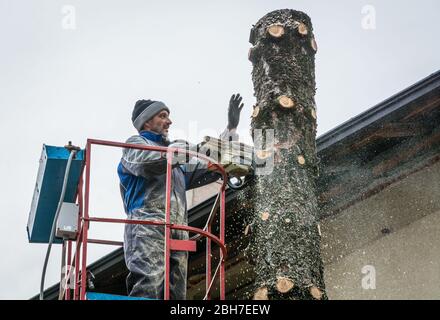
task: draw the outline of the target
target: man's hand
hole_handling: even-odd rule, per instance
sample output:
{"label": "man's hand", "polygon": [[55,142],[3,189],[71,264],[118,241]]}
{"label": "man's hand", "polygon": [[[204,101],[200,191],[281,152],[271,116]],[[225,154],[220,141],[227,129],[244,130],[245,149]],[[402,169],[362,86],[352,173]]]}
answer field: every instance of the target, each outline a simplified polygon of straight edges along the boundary
{"label": "man's hand", "polygon": [[232,95],[229,103],[228,114],[228,125],[227,127],[229,130],[237,128],[239,123],[240,113],[244,105],[244,104],[240,102],[242,101],[242,97],[238,94],[237,94]]}

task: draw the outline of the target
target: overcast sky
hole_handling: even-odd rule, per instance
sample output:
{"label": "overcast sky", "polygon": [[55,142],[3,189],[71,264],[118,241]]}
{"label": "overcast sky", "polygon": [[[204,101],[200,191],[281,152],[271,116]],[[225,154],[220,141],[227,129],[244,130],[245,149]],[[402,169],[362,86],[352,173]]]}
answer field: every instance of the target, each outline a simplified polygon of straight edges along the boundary
{"label": "overcast sky", "polygon": [[[438,41],[440,2],[436,0],[398,1],[392,0],[370,1],[353,0],[337,1],[320,0],[288,1],[108,1],[44,1],[0,0],[0,128],[2,152],[0,173],[3,178],[0,188],[1,223],[0,228],[1,271],[0,276],[0,299],[26,299],[38,293],[46,245],[27,243],[26,226],[43,143],[60,147],[70,140],[83,147],[87,138],[123,141],[135,132],[130,119],[134,102],[140,98],[162,100],[170,107],[173,123],[170,138],[184,138],[196,144],[203,135],[217,135],[226,127],[228,102],[231,94],[238,92],[243,95],[245,104],[240,125],[241,140],[249,143],[250,114],[255,101],[251,76],[252,65],[248,60],[250,26],[271,10],[289,8],[304,11],[311,16],[319,49],[316,58],[318,136],[439,69],[440,57]],[[115,170],[120,156],[120,150],[98,148],[93,151],[91,215],[124,218]],[[122,226],[91,226],[91,237],[122,240]],[[45,287],[59,282],[60,249],[57,245],[53,251]],[[95,245],[90,249],[90,263],[114,248],[102,248]]]}

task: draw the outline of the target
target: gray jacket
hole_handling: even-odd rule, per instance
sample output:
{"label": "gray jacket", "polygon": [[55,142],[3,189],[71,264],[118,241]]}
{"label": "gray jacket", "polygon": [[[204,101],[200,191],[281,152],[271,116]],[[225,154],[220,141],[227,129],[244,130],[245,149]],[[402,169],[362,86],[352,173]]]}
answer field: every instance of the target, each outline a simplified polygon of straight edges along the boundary
{"label": "gray jacket", "polygon": [[[120,189],[126,213],[130,215],[136,211],[140,211],[147,215],[149,219],[165,220],[166,184],[166,175],[167,161],[164,154],[160,152],[125,148],[118,168],[118,173],[120,180]],[[171,223],[187,225],[187,215],[186,190],[199,187],[217,181],[221,176],[217,173],[208,171],[206,161],[192,156],[188,161],[183,161],[173,164],[171,191]],[[146,131],[139,134],[131,137],[125,142],[133,144],[156,146],[167,146],[161,135]],[[236,140],[238,136],[234,133],[225,130],[220,137],[226,140]]]}

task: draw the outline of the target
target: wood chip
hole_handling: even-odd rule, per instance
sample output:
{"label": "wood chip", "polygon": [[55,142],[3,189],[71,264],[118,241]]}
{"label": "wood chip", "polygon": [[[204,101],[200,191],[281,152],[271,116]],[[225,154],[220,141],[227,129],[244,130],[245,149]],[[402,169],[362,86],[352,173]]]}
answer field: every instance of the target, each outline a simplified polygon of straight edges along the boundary
{"label": "wood chip", "polygon": [[273,37],[275,38],[279,38],[283,36],[285,32],[283,26],[278,24],[276,24],[269,26],[267,29],[268,34]]}
{"label": "wood chip", "polygon": [[299,34],[304,35],[302,36],[306,36],[308,34],[308,30],[307,26],[303,23],[300,23],[298,26],[298,30]]}
{"label": "wood chip", "polygon": [[321,231],[320,224],[318,224],[317,227],[319,236],[322,236]]}
{"label": "wood chip", "polygon": [[266,287],[262,287],[262,288],[257,289],[254,295],[253,300],[268,300],[268,289]]}
{"label": "wood chip", "polygon": [[322,291],[318,288],[316,286],[312,286],[311,288],[310,286],[310,293],[314,299],[319,300],[323,299],[322,298]]}
{"label": "wood chip", "polygon": [[277,290],[281,293],[286,293],[290,291],[294,286],[294,285],[293,281],[285,277],[278,277],[276,286]]}
{"label": "wood chip", "polygon": [[301,155],[299,155],[297,159],[299,164],[302,165],[306,164],[305,163],[305,158]]}
{"label": "wood chip", "polygon": [[290,98],[284,95],[278,97],[278,101],[280,105],[284,108],[293,108],[295,105],[294,101]]}
{"label": "wood chip", "polygon": [[268,220],[270,215],[268,212],[263,212],[261,215],[261,219],[264,221]]}
{"label": "wood chip", "polygon": [[247,236],[249,234],[250,230],[250,225],[247,225],[244,231],[244,235]]}

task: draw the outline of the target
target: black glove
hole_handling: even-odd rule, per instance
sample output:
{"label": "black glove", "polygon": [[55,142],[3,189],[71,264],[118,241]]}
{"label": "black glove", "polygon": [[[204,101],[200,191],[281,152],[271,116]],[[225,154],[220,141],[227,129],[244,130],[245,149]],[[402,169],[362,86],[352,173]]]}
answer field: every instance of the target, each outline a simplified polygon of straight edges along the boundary
{"label": "black glove", "polygon": [[242,102],[241,104],[242,98],[239,93],[235,95],[232,95],[229,103],[228,114],[228,124],[227,128],[230,130],[232,129],[236,129],[239,123],[240,113],[244,105]]}

